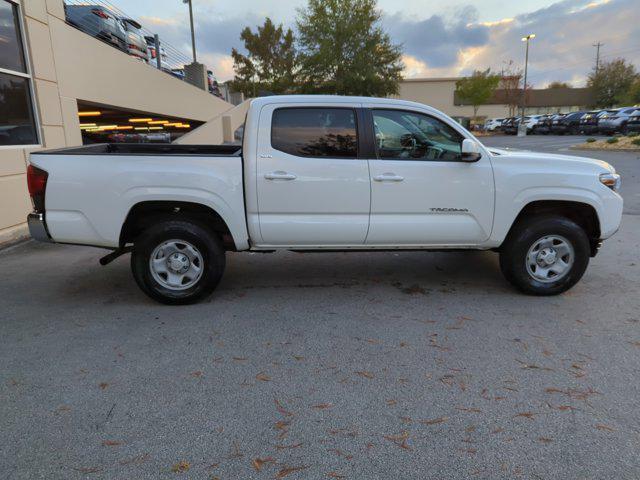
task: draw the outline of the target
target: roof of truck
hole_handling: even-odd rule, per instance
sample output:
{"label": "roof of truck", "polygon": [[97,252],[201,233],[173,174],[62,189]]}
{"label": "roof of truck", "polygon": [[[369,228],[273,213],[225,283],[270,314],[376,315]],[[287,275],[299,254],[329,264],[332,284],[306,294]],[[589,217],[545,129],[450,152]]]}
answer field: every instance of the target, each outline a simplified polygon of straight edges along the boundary
{"label": "roof of truck", "polygon": [[393,98],[364,97],[358,96],[322,95],[276,95],[272,96],[260,97],[252,100],[252,105],[262,106],[277,103],[321,103],[325,104],[348,103],[356,103],[373,104],[393,106],[402,106],[418,108],[422,109],[426,108],[434,112],[442,113],[432,107],[424,104]]}

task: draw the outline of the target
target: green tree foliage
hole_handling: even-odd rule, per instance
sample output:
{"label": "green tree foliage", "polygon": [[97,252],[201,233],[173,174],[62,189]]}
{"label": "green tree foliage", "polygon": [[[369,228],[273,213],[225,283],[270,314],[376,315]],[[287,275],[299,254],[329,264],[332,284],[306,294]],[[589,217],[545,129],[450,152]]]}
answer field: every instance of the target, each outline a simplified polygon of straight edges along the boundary
{"label": "green tree foliage", "polygon": [[602,108],[608,108],[623,103],[632,85],[637,78],[637,74],[633,65],[628,63],[623,59],[617,59],[610,62],[602,63],[597,71],[594,69],[589,76],[587,84],[593,91],[595,99],[595,106]]}
{"label": "green tree foliage", "polygon": [[571,85],[566,82],[557,81],[553,81],[546,87],[549,89],[571,88]]}
{"label": "green tree foliage", "polygon": [[492,96],[500,83],[500,76],[491,73],[490,69],[482,71],[474,71],[472,75],[461,79],[456,82],[456,91],[460,99],[466,103],[471,104],[474,110],[474,117],[477,117],[477,112],[480,106],[486,104]]}
{"label": "green tree foliage", "polygon": [[299,33],[298,44],[300,52],[300,91],[307,93],[321,93],[345,95],[386,96],[397,92],[403,66],[401,60],[401,47],[392,43],[389,36],[381,27],[381,12],[376,8],[376,0],[308,0],[307,8],[298,11],[297,28]]}
{"label": "green tree foliage", "polygon": [[624,97],[623,102],[628,105],[640,105],[640,77],[639,75],[631,85],[629,89]]}
{"label": "green tree foliage", "polygon": [[231,53],[234,63],[235,78],[232,82],[232,89],[242,92],[247,96],[255,96],[260,90],[264,90],[279,94],[284,93],[289,93],[294,89],[297,60],[297,55],[294,43],[294,36],[291,29],[284,30],[282,25],[276,26],[268,16],[263,25],[258,27],[256,34],[248,27],[243,29],[240,37],[243,41],[247,55],[242,54],[234,48]]}

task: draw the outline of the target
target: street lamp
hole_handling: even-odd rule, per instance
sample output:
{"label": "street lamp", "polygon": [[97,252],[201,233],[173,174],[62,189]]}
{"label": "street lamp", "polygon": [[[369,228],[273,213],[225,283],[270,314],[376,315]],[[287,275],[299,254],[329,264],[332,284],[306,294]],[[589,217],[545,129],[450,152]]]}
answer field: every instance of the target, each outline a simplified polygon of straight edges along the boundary
{"label": "street lamp", "polygon": [[193,17],[192,0],[183,0],[183,3],[189,5],[190,24],[191,28],[192,51],[193,55],[193,62],[196,63],[196,55],[195,34]]}
{"label": "street lamp", "polygon": [[519,134],[526,135],[526,129],[523,133],[523,128],[525,112],[526,94],[527,82],[528,64],[529,50],[529,46],[530,40],[534,39],[536,35],[534,34],[530,34],[521,38],[522,42],[526,42],[526,50],[525,63],[524,80],[522,97],[521,106],[521,113]]}

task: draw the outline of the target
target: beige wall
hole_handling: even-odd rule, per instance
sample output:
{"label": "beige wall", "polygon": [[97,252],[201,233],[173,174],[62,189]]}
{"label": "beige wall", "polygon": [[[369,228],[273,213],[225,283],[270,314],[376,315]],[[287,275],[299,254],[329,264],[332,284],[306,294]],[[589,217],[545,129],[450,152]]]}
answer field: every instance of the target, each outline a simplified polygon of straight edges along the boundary
{"label": "beige wall", "polygon": [[[189,119],[203,122],[219,116],[234,106],[154,68],[136,60],[67,25],[64,20],[63,0],[21,0],[27,51],[31,61],[31,70],[36,97],[35,102],[40,120],[40,147],[55,148],[82,144],[76,107],[79,100],[136,111]],[[28,153],[36,148],[0,147],[0,245],[28,235],[24,221],[31,207],[27,192],[25,175]],[[220,126],[219,140],[223,138]]]}
{"label": "beige wall", "polygon": [[[458,106],[454,105],[454,97],[456,78],[445,78],[441,79],[406,79],[401,82],[398,98],[423,103],[439,110],[450,116],[473,117],[473,107],[469,106]],[[504,105],[484,105],[479,107],[478,116],[493,118],[499,118],[508,116],[509,112],[508,106]]]}

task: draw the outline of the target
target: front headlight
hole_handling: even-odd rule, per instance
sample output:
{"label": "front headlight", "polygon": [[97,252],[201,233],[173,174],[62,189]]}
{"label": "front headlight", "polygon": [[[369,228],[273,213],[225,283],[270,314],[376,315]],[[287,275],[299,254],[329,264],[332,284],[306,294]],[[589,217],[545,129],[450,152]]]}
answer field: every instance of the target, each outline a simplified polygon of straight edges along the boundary
{"label": "front headlight", "polygon": [[609,188],[614,191],[618,191],[621,185],[621,175],[614,173],[604,173],[599,175],[600,182]]}

